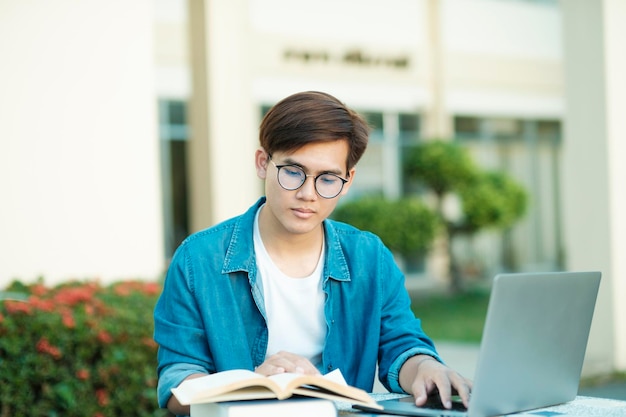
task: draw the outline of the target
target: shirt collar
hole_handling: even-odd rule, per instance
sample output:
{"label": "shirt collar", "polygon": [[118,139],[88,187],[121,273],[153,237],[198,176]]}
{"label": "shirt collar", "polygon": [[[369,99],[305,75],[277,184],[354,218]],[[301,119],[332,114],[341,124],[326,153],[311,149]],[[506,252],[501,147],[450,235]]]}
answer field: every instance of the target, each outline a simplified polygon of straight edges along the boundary
{"label": "shirt collar", "polygon": [[[253,231],[254,219],[258,210],[266,201],[266,197],[262,197],[242,215],[236,219],[233,231],[224,262],[222,270],[223,275],[233,272],[242,271],[249,273],[256,269],[253,240]],[[339,281],[350,281],[350,273],[341,242],[332,221],[326,220],[323,223],[325,234],[326,253],[324,269],[324,282],[329,278]]]}

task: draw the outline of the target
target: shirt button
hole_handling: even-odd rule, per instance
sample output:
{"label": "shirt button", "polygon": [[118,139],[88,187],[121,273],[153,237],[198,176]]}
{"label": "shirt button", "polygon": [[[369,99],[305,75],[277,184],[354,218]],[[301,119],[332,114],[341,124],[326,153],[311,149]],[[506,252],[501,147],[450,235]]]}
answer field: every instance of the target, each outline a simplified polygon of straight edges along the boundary
{"label": "shirt button", "polygon": [[328,371],[331,371],[333,368],[332,364],[329,364],[327,367]]}

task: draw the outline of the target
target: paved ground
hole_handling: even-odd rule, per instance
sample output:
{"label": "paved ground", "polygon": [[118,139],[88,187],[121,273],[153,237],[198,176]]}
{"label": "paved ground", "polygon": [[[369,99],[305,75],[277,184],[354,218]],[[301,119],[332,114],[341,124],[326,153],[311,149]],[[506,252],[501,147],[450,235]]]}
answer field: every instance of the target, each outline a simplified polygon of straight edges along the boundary
{"label": "paved ground", "polygon": [[604,398],[617,399],[626,401],[626,382],[622,382],[620,383],[609,383],[595,387],[591,387],[581,388],[579,391],[579,395]]}

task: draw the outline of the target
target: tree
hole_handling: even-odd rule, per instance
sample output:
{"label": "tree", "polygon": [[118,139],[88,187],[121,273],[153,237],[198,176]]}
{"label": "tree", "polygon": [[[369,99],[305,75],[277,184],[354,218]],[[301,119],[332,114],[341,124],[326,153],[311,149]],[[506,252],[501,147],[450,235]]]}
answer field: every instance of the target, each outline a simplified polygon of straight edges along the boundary
{"label": "tree", "polygon": [[[505,229],[510,227],[524,215],[527,205],[527,194],[524,187],[504,172],[480,170],[465,149],[454,141],[432,140],[424,142],[405,154],[404,167],[405,178],[417,184],[434,195],[434,209],[443,225],[441,235],[445,245],[448,258],[448,272],[451,292],[459,292],[462,288],[462,277],[452,249],[453,238],[461,234],[472,235],[485,228]],[[452,216],[446,213],[443,200],[452,195],[457,197],[462,210],[459,216]]]}

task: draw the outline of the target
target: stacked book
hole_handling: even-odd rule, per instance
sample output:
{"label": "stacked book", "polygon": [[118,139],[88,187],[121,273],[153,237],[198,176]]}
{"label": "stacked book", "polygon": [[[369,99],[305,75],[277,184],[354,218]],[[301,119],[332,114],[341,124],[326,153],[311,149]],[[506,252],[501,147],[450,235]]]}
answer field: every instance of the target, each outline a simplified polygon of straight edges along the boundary
{"label": "stacked book", "polygon": [[286,373],[274,375],[268,377],[248,370],[229,370],[185,381],[171,391],[182,405],[190,405],[192,417],[278,417],[282,416],[313,417],[334,417],[338,415],[335,401],[367,406],[371,408],[381,408],[367,392],[347,384],[340,371],[336,370],[325,375],[307,375]]}

